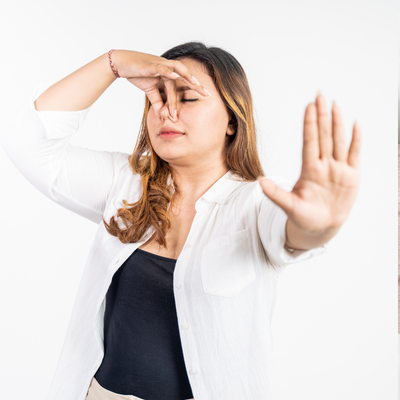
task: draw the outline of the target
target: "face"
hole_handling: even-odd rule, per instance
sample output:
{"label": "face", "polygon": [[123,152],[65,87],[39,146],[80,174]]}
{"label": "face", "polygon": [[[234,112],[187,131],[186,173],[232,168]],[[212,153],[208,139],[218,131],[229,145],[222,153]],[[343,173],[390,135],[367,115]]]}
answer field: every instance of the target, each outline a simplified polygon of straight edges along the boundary
{"label": "face", "polygon": [[[218,92],[210,76],[206,74],[201,64],[196,61],[188,59],[180,60],[209,92],[211,96],[205,97],[193,90],[178,90],[188,85],[181,80],[175,80],[177,99],[177,120],[166,119],[158,120],[151,106],[147,118],[147,124],[151,143],[156,154],[173,168],[175,166],[199,168],[201,169],[216,168],[220,166],[225,166],[226,155],[225,150],[227,134],[232,136],[235,132],[229,123],[229,113]],[[185,134],[172,138],[161,138],[159,132],[162,127],[166,127],[181,131]],[[164,82],[162,78],[158,84],[165,105],[161,110],[161,116],[168,116],[168,101],[164,86]]]}

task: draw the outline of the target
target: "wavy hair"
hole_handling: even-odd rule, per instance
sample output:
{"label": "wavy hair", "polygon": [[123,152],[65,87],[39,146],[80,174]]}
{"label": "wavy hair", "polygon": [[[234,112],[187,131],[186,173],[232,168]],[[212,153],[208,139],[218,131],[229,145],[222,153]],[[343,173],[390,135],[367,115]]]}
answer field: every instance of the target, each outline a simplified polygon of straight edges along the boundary
{"label": "wavy hair", "polygon": [[[253,115],[253,102],[247,78],[243,69],[237,59],[228,52],[218,47],[208,47],[200,42],[190,42],[171,48],[160,56],[170,60],[191,59],[197,61],[204,67],[206,72],[212,79],[220,96],[227,108],[230,118],[230,123],[236,131],[233,135],[227,135],[226,150],[226,164],[229,170],[239,175],[243,180],[252,182],[264,174],[259,158],[257,150],[256,132]],[[143,191],[140,199],[136,202],[131,204],[123,200],[124,207],[118,210],[117,215],[127,228],[121,229],[113,215],[108,224],[102,219],[109,234],[117,237],[123,243],[138,243],[151,226],[155,227],[154,238],[159,245],[166,247],[166,234],[171,226],[171,219],[167,212],[175,190],[179,194],[179,189],[174,182],[173,172],[167,163],[157,155],[152,147],[149,136],[147,124],[147,117],[151,104],[145,95],[145,107],[139,134],[134,150],[129,159],[130,168],[133,173],[141,175]]]}

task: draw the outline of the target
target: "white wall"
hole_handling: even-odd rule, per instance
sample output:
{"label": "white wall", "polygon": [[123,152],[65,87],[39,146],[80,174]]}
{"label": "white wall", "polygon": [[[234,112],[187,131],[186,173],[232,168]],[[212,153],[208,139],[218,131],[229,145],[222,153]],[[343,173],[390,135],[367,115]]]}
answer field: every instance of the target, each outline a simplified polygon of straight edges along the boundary
{"label": "white wall", "polygon": [[[260,154],[267,174],[272,173],[296,180],[300,175],[304,109],[320,89],[330,104],[334,99],[341,109],[349,144],[354,120],[360,123],[363,136],[361,159],[361,186],[352,212],[326,253],[309,261],[290,266],[280,277],[278,300],[273,321],[276,375],[281,400],[391,400],[397,398],[397,358],[396,207],[397,55],[397,2],[393,0],[363,0],[205,1],[193,3],[185,1],[77,1],[54,2],[38,1],[3,2],[0,7],[1,62],[1,112],[4,130],[11,123],[39,80],[49,77],[62,78],[112,48],[141,51],[157,55],[178,44],[196,40],[228,50],[240,61],[246,72],[252,89],[261,141]],[[83,267],[97,226],[50,201],[23,178],[0,148],[1,221],[0,314],[0,398],[42,400],[46,397],[60,352]],[[93,149],[132,152],[143,111],[143,92],[120,78],[101,97],[92,108],[81,131],[72,138],[72,143]]]}
{"label": "white wall", "polygon": [[[398,144],[400,144],[400,42],[398,42],[398,61],[397,59],[398,65],[398,76],[397,74],[398,82]],[[400,6],[399,8],[399,16],[400,18]],[[398,20],[400,23],[400,19],[399,17]]]}

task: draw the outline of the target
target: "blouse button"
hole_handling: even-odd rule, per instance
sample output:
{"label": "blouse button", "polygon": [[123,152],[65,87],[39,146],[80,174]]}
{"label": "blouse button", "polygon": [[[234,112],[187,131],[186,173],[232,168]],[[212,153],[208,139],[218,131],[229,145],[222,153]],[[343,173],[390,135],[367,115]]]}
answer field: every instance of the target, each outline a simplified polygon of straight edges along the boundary
{"label": "blouse button", "polygon": [[181,288],[181,284],[179,283],[178,283],[175,285],[177,289],[180,289]]}
{"label": "blouse button", "polygon": [[190,244],[185,244],[184,248],[189,248],[190,246]]}
{"label": "blouse button", "polygon": [[118,264],[119,260],[120,259],[116,260],[115,264]]}
{"label": "blouse button", "polygon": [[190,374],[194,375],[198,372],[194,369],[191,369],[189,372]]}
{"label": "blouse button", "polygon": [[188,330],[189,328],[188,324],[182,324],[181,327],[183,330]]}

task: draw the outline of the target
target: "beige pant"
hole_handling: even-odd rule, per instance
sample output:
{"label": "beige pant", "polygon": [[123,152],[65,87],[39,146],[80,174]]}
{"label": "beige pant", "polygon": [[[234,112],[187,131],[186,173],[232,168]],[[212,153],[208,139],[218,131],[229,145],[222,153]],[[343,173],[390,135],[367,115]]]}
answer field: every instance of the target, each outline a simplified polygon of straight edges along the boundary
{"label": "beige pant", "polygon": [[[102,387],[97,381],[94,377],[93,377],[89,387],[87,395],[85,400],[145,400],[138,397],[131,395],[123,395],[112,392]],[[195,400],[193,399],[187,399],[190,400]]]}

